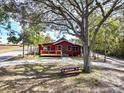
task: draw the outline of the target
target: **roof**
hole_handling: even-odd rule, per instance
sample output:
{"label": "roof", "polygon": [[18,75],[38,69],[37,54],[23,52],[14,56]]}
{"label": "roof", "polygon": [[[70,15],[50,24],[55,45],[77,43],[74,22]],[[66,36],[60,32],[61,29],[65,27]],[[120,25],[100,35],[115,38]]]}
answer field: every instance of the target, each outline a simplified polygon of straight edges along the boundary
{"label": "roof", "polygon": [[45,43],[41,45],[55,45],[64,41],[65,41],[74,45],[76,45],[81,46],[77,44],[75,44],[73,43],[62,37],[63,38],[61,38],[56,41],[52,43]]}
{"label": "roof", "polygon": [[53,45],[53,43],[43,43],[45,44],[41,44],[44,45]]}
{"label": "roof", "polygon": [[63,38],[61,38],[55,42],[53,43],[56,44],[57,44],[64,41],[70,42],[68,40],[62,37]]}

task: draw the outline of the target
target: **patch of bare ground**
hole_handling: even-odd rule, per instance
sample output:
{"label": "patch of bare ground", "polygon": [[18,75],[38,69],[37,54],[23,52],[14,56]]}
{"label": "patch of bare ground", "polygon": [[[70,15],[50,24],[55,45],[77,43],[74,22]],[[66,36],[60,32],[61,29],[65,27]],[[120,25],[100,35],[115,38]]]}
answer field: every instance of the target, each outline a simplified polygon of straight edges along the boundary
{"label": "patch of bare ground", "polygon": [[8,52],[11,51],[19,49],[21,49],[21,46],[17,45],[0,45],[0,53]]}
{"label": "patch of bare ground", "polygon": [[[33,60],[40,59],[38,60],[45,59],[52,59],[52,57],[42,57],[38,55],[29,54],[25,54],[25,56],[23,58],[21,55],[13,57],[7,60],[7,61],[11,61],[22,60]],[[60,59],[62,57],[56,57],[56,59]],[[54,56],[54,58],[55,58],[55,57]]]}
{"label": "patch of bare ground", "polygon": [[37,58],[36,56],[30,55],[25,55],[25,57],[23,57],[20,55],[21,56],[16,56],[9,59],[6,61],[10,61],[21,60],[32,60],[33,58],[33,60]]}
{"label": "patch of bare ground", "polygon": [[[90,74],[86,74],[82,73],[80,75],[74,76],[61,76],[60,72],[60,68],[64,66],[65,66],[65,64],[56,63],[54,64],[39,64],[27,65],[9,66],[4,68],[0,68],[0,93],[124,93],[124,73],[118,70],[103,68],[94,67],[93,66],[92,71]],[[70,65],[71,64],[66,64],[66,65]]]}

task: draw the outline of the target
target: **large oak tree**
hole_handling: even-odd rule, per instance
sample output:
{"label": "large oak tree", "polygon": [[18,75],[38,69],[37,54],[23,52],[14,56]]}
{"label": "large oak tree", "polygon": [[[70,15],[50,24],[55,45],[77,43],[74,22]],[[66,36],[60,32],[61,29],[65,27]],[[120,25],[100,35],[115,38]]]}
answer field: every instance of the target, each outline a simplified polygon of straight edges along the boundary
{"label": "large oak tree", "polygon": [[[31,24],[44,23],[46,23],[55,27],[60,27],[66,29],[67,33],[77,37],[82,41],[83,48],[84,62],[84,72],[88,73],[89,71],[90,73],[90,63],[89,59],[90,51],[91,51],[93,47],[95,42],[96,36],[100,28],[105,21],[112,15],[117,13],[117,11],[124,8],[124,1],[122,0],[25,0],[20,3],[24,5],[22,2],[27,2],[25,3],[27,8],[25,12],[22,13],[22,15],[26,15],[26,19],[22,21],[22,24],[25,20],[26,21]],[[100,21],[94,20],[93,24],[90,20],[93,16],[95,18],[96,16],[100,18]],[[89,37],[89,34],[91,30],[92,27],[92,31],[93,35],[91,40]],[[14,5],[16,4],[13,5],[14,7],[19,5],[19,2],[15,2],[18,4]],[[16,1],[14,0],[9,0],[12,1]],[[23,8],[22,6],[22,10],[24,10]],[[23,17],[22,19],[24,19]]]}
{"label": "large oak tree", "polygon": [[[43,22],[56,25],[59,26],[67,28],[66,31],[70,34],[77,37],[82,40],[83,49],[84,61],[84,72],[88,73],[89,71],[90,73],[90,64],[89,59],[90,51],[91,51],[93,47],[95,42],[96,36],[99,30],[102,25],[110,16],[118,11],[118,10],[123,8],[124,6],[124,1],[122,0],[32,0],[35,1],[39,6],[41,5],[44,10],[45,17]],[[96,22],[94,21],[95,24],[93,28],[92,27],[93,35],[93,36],[91,40],[89,38],[89,32],[90,27],[94,24],[90,23],[90,18],[94,13],[96,17],[97,16],[100,17],[100,20]],[[45,19],[46,17],[46,21]]]}

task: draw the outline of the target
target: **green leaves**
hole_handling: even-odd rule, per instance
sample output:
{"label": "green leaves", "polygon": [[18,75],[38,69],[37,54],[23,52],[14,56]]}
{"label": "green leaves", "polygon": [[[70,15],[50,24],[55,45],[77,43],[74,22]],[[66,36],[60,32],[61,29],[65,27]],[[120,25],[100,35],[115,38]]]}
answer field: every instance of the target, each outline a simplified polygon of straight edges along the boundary
{"label": "green leaves", "polygon": [[124,48],[123,45],[124,47],[123,43],[123,39],[124,38],[120,37],[120,34],[119,29],[120,25],[119,21],[113,19],[109,19],[101,28],[97,35],[96,43],[94,47],[94,51],[96,51],[104,54],[105,48],[107,49],[107,55],[119,56],[121,56],[119,57],[124,56],[123,53],[124,53],[123,48]]}
{"label": "green leaves", "polygon": [[7,39],[9,43],[17,44],[20,40],[19,39],[14,31],[10,31],[8,35],[9,37]]}
{"label": "green leaves", "polygon": [[3,7],[0,7],[0,25],[2,25],[6,23],[8,21],[9,17],[5,11],[4,11]]}
{"label": "green leaves", "polygon": [[42,25],[33,25],[29,27],[24,31],[23,35],[24,33],[24,38],[23,36],[25,43],[25,44],[32,45],[37,45],[42,43],[46,43],[51,41],[51,38],[49,37],[45,37],[42,33]]}

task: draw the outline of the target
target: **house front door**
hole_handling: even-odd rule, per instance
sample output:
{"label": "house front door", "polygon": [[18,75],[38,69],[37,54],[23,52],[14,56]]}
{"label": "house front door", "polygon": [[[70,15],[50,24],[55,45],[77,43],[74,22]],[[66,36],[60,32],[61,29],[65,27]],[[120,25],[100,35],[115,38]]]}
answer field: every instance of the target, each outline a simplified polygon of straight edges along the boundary
{"label": "house front door", "polygon": [[66,54],[67,48],[67,46],[62,46],[62,55],[64,56],[68,55]]}

